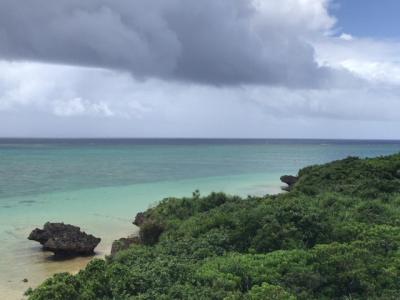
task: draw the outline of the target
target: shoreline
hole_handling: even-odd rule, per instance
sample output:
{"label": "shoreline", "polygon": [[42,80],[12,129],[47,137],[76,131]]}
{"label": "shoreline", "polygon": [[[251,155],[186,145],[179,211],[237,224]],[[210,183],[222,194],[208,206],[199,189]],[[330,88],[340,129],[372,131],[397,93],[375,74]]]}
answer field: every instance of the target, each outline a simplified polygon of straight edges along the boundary
{"label": "shoreline", "polygon": [[94,298],[142,297],[147,298],[198,298],[204,299],[249,298],[260,299],[269,294],[284,299],[306,298],[310,299],[331,298],[399,298],[399,266],[398,254],[399,244],[398,225],[400,181],[400,154],[368,159],[349,157],[322,165],[303,168],[294,176],[281,176],[281,181],[287,184],[288,193],[271,196],[242,198],[220,193],[213,193],[202,196],[196,191],[191,197],[166,199],[153,208],[136,215],[134,223],[140,227],[140,238],[129,242],[143,244],[149,247],[133,247],[108,261],[98,261],[82,272],[82,276],[59,275],[29,294],[36,298],[45,299],[59,297],[61,288],[66,293],[60,296],[66,300],[78,298],[82,293],[89,293]]}
{"label": "shoreline", "polygon": [[[110,254],[112,242],[122,237],[130,236],[138,232],[138,228],[131,223],[137,212],[144,211],[162,199],[171,195],[175,197],[189,196],[196,188],[200,188],[202,194],[207,194],[219,186],[221,190],[231,194],[237,194],[239,190],[243,195],[247,194],[274,193],[280,191],[278,184],[270,178],[278,179],[275,174],[253,174],[241,176],[234,175],[225,177],[204,178],[172,182],[160,182],[148,184],[90,189],[22,197],[14,200],[28,200],[32,202],[16,207],[17,215],[7,215],[5,210],[0,226],[4,239],[2,250],[3,255],[0,261],[0,299],[20,299],[21,295],[30,287],[35,287],[53,274],[61,272],[77,272],[85,266],[92,258],[102,258]],[[39,244],[26,239],[32,229],[40,227],[47,221],[62,222],[78,226],[88,233],[99,237],[103,239],[96,249],[96,253],[94,257],[64,261],[52,261],[48,259],[49,255],[41,251]],[[28,278],[28,283],[21,282],[24,278]],[[9,249],[16,249],[10,253]]]}
{"label": "shoreline", "polygon": [[[103,238],[101,242],[95,250],[95,254],[91,256],[80,256],[64,259],[54,259],[53,252],[43,251],[39,244],[35,245],[28,250],[28,256],[33,262],[31,268],[38,270],[31,270],[22,276],[16,277],[12,279],[0,280],[0,299],[5,299],[9,300],[18,299],[26,299],[23,295],[28,288],[35,288],[48,278],[57,273],[67,272],[71,274],[75,274],[86,267],[87,264],[92,260],[96,258],[103,259],[110,254],[112,242],[124,235],[138,234],[139,228],[131,223],[130,225],[131,229],[129,232],[125,231],[117,233],[114,235]],[[28,282],[22,281],[26,278]],[[33,241],[27,241],[33,244]]]}

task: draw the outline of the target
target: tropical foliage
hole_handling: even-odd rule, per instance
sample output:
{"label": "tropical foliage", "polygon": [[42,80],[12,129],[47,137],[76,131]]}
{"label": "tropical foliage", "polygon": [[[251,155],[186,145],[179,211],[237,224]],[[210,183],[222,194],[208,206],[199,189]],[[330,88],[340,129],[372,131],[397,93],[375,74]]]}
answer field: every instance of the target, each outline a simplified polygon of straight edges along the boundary
{"label": "tropical foliage", "polygon": [[217,193],[202,198],[196,191],[191,198],[168,198],[144,213],[148,223],[142,227],[140,236],[143,242],[104,260],[94,260],[83,270],[76,275],[62,274],[56,275],[28,294],[31,300],[52,299],[170,299],[272,299],[276,300],[313,299],[400,299],[400,155],[367,159],[349,158],[324,165],[304,168],[299,173],[299,180],[290,192],[272,196],[240,198]]}

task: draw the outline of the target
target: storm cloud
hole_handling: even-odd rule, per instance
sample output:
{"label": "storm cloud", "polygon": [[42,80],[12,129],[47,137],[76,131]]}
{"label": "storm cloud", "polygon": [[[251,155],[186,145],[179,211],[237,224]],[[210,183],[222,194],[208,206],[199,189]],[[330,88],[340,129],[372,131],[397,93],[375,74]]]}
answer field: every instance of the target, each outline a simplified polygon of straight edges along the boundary
{"label": "storm cloud", "polygon": [[328,0],[287,0],[284,6],[281,0],[168,0],[59,0],[55,1],[43,0],[28,1],[14,0],[1,0],[0,5],[0,58],[8,60],[24,60],[95,67],[127,71],[137,79],[156,78],[171,81],[186,81],[203,84],[220,85],[252,84],[277,85],[292,87],[319,87],[336,75],[332,69],[317,64],[313,47],[307,42],[311,37],[330,30],[335,21],[327,12]]}
{"label": "storm cloud", "polygon": [[19,137],[208,137],[399,138],[400,118],[400,44],[397,38],[392,40],[357,36],[350,30],[339,28],[341,20],[335,20],[337,0],[69,0],[0,0],[0,136]]}

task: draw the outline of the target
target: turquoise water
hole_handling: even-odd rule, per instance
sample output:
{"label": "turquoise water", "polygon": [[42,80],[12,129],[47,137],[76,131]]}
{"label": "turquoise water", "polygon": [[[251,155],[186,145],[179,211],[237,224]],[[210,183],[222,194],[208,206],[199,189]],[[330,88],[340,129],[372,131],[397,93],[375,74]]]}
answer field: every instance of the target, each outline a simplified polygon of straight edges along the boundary
{"label": "turquoise water", "polygon": [[[132,140],[115,139],[109,140],[30,140],[0,139],[0,240],[0,299],[16,298],[28,286],[36,284],[52,273],[62,271],[75,271],[87,263],[88,258],[54,262],[50,254],[41,252],[39,246],[25,238],[33,228],[47,221],[62,221],[75,224],[103,239],[97,250],[100,256],[108,253],[113,239],[135,233],[137,229],[130,223],[136,213],[149,207],[165,197],[190,195],[197,188],[202,194],[218,191],[242,195],[260,195],[280,192],[279,177],[283,174],[295,174],[301,168],[307,165],[326,162],[352,155],[364,157],[392,154],[400,151],[400,142],[392,141],[272,140],[154,140],[150,139]],[[28,285],[21,282],[24,277],[29,279]]]}
{"label": "turquoise water", "polygon": [[117,186],[197,178],[262,173],[280,174],[286,172],[294,172],[306,165],[324,162],[345,157],[349,155],[372,156],[392,153],[398,151],[400,146],[399,142],[358,141],[266,140],[156,140],[149,139],[129,140],[28,140],[0,139],[0,199],[18,196],[110,186]]}

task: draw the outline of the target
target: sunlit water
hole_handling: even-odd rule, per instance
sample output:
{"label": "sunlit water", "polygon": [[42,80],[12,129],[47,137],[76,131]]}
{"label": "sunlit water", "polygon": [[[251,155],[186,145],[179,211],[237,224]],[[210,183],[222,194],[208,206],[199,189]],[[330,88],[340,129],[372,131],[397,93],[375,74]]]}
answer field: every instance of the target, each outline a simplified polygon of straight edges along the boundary
{"label": "sunlit water", "polygon": [[[135,233],[137,229],[130,223],[136,213],[147,208],[167,196],[189,196],[198,188],[203,195],[213,191],[222,191],[243,196],[276,193],[280,191],[279,177],[283,174],[296,174],[299,168],[312,164],[321,163],[354,155],[364,157],[392,154],[400,151],[400,142],[358,141],[290,140],[82,140],[20,140],[0,139],[0,299],[19,299],[22,292],[30,286],[34,286],[51,274],[62,271],[75,272],[85,265],[90,258],[80,258],[64,261],[54,261],[49,253],[44,253],[36,243],[26,239],[30,231],[48,221],[61,221],[79,226],[86,231],[103,238],[96,250],[99,257],[109,253],[112,240]],[[25,278],[29,279],[28,283],[21,282]]]}

